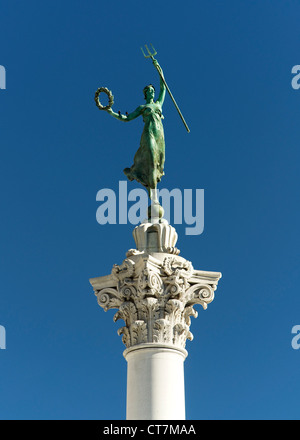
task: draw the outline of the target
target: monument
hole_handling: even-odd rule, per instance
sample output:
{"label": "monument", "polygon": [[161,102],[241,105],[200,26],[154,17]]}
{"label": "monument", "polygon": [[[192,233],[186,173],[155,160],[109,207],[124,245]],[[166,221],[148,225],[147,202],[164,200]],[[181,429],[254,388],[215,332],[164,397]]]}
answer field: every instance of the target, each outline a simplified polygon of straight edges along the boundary
{"label": "monument", "polygon": [[[128,250],[125,258],[121,264],[113,266],[111,274],[89,279],[99,304],[104,310],[117,309],[113,321],[123,320],[125,324],[118,331],[126,348],[123,354],[127,362],[127,403],[126,416],[127,420],[185,420],[184,361],[187,355],[186,340],[192,340],[193,336],[190,330],[191,316],[197,317],[198,313],[193,307],[199,303],[205,310],[213,300],[221,273],[199,270],[195,270],[192,263],[179,255],[180,251],[176,248],[177,238],[176,230],[163,217],[164,211],[157,198],[157,185],[164,173],[165,147],[162,108],[167,90],[171,97],[187,130],[189,129],[165,80],[162,68],[154,57],[156,52],[152,45],[151,51],[146,45],[147,57],[151,59],[160,76],[160,89],[158,99],[155,101],[155,90],[152,84],[147,85],[143,91],[146,102],[131,113],[125,115],[112,111],[113,99],[112,93],[103,86],[96,91],[95,100],[98,107],[117,119],[126,122],[142,116],[145,124],[140,142],[140,146],[135,155],[132,166],[123,170],[129,180],[135,179],[147,189],[150,200],[147,219],[133,229],[133,235],[136,248]],[[109,100],[108,106],[102,106],[98,97],[101,92],[107,93]]]}

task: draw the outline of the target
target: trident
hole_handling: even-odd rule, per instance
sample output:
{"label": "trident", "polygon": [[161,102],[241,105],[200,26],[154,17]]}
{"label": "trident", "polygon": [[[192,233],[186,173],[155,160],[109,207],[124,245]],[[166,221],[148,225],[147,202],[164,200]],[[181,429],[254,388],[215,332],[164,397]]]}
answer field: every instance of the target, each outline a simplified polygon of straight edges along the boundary
{"label": "trident", "polygon": [[[166,88],[183,122],[188,132],[190,132],[189,128],[177,104],[165,80],[158,68],[155,64],[154,64]],[[143,54],[145,58],[151,58],[153,62],[155,59],[154,57],[157,53],[152,44],[151,43],[152,50],[153,52],[150,51],[147,45],[145,45],[145,47],[148,53],[148,55],[145,54],[143,50],[143,48],[141,48]]]}

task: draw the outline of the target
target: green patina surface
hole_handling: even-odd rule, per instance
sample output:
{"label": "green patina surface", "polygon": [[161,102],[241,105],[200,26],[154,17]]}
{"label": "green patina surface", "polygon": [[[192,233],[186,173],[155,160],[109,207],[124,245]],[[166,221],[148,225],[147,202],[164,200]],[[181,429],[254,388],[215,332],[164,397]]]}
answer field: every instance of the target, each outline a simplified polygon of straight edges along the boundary
{"label": "green patina surface", "polygon": [[133,165],[129,168],[125,168],[124,172],[130,181],[135,180],[141,183],[147,190],[151,199],[151,189],[156,189],[157,185],[164,173],[165,151],[165,146],[164,131],[162,121],[163,117],[162,112],[162,107],[165,99],[166,89],[163,79],[163,72],[157,61],[153,59],[153,62],[160,75],[160,92],[157,100],[155,100],[155,91],[154,86],[150,84],[144,88],[144,96],[147,103],[139,106],[131,113],[125,115],[115,112],[110,108],[105,110],[110,114],[117,119],[126,122],[131,121],[140,116],[143,116],[144,128],[140,142],[140,146],[135,155]]}

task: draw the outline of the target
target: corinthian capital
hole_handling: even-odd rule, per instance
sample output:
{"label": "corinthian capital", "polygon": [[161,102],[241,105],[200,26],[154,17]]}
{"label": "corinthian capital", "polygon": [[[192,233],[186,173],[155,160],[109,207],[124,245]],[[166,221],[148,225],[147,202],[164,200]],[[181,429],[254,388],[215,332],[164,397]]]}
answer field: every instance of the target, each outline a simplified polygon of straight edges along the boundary
{"label": "corinthian capital", "polygon": [[104,310],[117,309],[114,320],[123,320],[125,325],[118,330],[118,334],[122,336],[122,340],[127,349],[139,344],[166,344],[181,348],[185,347],[187,339],[194,339],[190,329],[191,322],[190,317],[197,317],[197,312],[193,307],[199,303],[205,310],[212,301],[221,273],[195,270],[189,261],[173,253],[174,246],[168,246],[170,252],[160,252],[165,245],[159,240],[159,249],[155,252],[146,248],[147,237],[143,239],[144,249],[138,250],[131,250],[121,265],[114,265],[110,275],[90,279],[99,304]]}

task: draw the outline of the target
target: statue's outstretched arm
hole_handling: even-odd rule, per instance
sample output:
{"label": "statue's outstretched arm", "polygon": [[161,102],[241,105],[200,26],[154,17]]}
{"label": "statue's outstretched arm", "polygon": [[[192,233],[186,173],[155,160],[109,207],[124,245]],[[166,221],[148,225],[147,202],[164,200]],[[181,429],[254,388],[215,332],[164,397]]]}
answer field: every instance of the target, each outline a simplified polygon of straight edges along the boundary
{"label": "statue's outstretched arm", "polygon": [[141,115],[142,110],[143,106],[139,106],[137,109],[132,112],[128,114],[124,115],[123,114],[114,112],[110,107],[107,111],[107,112],[115,118],[124,122],[128,122],[136,118]]}

